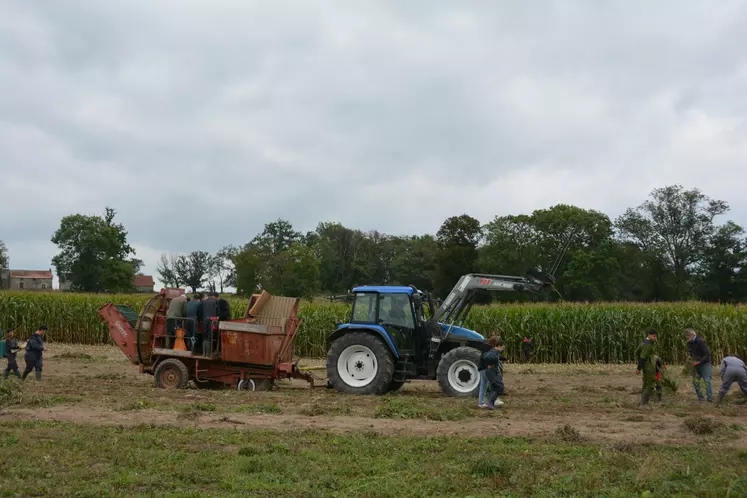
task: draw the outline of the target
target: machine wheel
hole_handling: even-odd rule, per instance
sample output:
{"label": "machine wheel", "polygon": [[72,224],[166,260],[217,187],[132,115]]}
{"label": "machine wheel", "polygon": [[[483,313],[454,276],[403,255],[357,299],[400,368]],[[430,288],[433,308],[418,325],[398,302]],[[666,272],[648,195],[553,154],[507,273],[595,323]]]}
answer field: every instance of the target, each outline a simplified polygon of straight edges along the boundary
{"label": "machine wheel", "polygon": [[237,388],[240,391],[244,390],[249,391],[267,391],[271,389],[272,385],[272,381],[269,379],[248,379],[243,381],[239,381]]}
{"label": "machine wheel", "polygon": [[458,347],[447,352],[441,359],[438,365],[437,372],[437,379],[442,392],[448,396],[457,397],[472,397],[478,395],[480,378],[478,367],[480,362],[481,354],[479,350],[471,347]]}
{"label": "machine wheel", "polygon": [[181,360],[171,358],[163,361],[157,366],[154,374],[156,386],[160,388],[173,389],[182,389],[186,387],[189,381],[189,374],[186,366]]}
{"label": "machine wheel", "polygon": [[390,388],[394,371],[394,363],[392,354],[382,340],[371,334],[360,332],[351,332],[334,341],[330,348],[327,359],[327,376],[333,387],[341,393],[366,395],[375,394],[385,394]]}

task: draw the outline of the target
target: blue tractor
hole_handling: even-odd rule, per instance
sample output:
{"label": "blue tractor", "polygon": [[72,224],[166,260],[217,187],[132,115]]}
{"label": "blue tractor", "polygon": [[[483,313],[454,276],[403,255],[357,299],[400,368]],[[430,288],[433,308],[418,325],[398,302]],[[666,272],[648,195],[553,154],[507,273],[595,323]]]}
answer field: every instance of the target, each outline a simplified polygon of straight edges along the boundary
{"label": "blue tractor", "polygon": [[528,292],[537,293],[547,287],[553,287],[554,279],[550,274],[530,269],[525,277],[476,274],[464,275],[437,309],[428,294],[420,291],[413,286],[363,286],[354,288],[348,297],[352,299],[352,309],[349,323],[342,324],[329,337],[329,347],[326,367],[329,387],[348,394],[382,394],[398,390],[410,379],[437,379],[443,394],[455,397],[476,396],[479,388],[478,367],[481,353],[489,348],[483,335],[462,326],[471,308],[478,290]]}

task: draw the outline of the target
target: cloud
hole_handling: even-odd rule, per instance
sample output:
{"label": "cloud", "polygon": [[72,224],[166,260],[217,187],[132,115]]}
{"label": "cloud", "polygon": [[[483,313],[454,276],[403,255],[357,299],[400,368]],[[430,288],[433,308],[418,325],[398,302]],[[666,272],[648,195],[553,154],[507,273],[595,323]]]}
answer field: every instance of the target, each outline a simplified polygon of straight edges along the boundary
{"label": "cloud", "polygon": [[394,233],[434,233],[445,217],[466,212],[486,222],[496,215],[529,211],[563,202],[604,211],[613,217],[644,200],[651,189],[675,183],[699,187],[708,195],[731,202],[731,219],[747,225],[747,204],[741,190],[746,181],[747,47],[747,10],[742,2],[627,4],[451,2],[214,2],[143,0],[121,3],[87,1],[0,3],[0,156],[1,193],[0,238],[9,246],[13,266],[48,268],[55,249],[49,240],[63,215],[101,213],[106,205],[116,208],[149,272],[153,272],[160,252],[210,251],[249,240],[269,221],[286,217],[300,230],[312,230],[319,221],[339,221],[351,227]]}

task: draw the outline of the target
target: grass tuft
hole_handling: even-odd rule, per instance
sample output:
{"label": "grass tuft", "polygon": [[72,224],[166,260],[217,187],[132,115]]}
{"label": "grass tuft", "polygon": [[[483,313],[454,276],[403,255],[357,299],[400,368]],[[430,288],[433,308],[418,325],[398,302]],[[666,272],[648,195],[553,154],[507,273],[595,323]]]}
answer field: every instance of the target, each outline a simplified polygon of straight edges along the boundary
{"label": "grass tuft", "polygon": [[689,431],[697,435],[705,435],[712,434],[721,428],[722,428],[723,424],[711,418],[700,415],[688,417],[684,420],[684,424]]}

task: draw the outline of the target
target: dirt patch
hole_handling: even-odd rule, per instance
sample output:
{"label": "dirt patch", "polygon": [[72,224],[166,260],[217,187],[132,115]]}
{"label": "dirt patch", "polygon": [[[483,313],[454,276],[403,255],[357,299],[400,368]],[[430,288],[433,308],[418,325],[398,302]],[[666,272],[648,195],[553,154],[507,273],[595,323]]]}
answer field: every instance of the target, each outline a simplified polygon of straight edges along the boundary
{"label": "dirt patch", "polygon": [[[528,436],[550,439],[577,437],[583,441],[619,444],[698,444],[713,434],[689,430],[683,421],[688,418],[706,416],[720,427],[733,427],[736,420],[747,420],[747,406],[735,403],[739,395],[732,393],[727,409],[698,404],[694,394],[685,388],[674,394],[665,394],[663,403],[655,403],[652,410],[638,410],[640,382],[632,366],[576,365],[506,365],[506,406],[494,412],[478,409],[475,400],[447,398],[440,393],[436,381],[412,381],[398,392],[384,397],[342,395],[322,388],[309,389],[305,382],[282,381],[274,391],[249,393],[232,390],[164,390],[155,388],[152,376],[139,374],[117,348],[52,345],[53,354],[45,358],[44,378],[40,384],[30,379],[23,384],[24,392],[43,397],[55,396],[58,402],[48,407],[19,406],[5,409],[0,415],[2,421],[49,420],[98,425],[155,425],[233,428],[237,430],[271,429],[280,430],[316,429],[335,432],[370,432],[398,435]],[[718,443],[747,449],[747,432],[735,430]],[[714,391],[718,389],[718,379],[714,379]]]}

